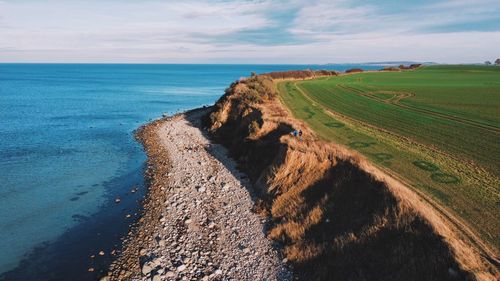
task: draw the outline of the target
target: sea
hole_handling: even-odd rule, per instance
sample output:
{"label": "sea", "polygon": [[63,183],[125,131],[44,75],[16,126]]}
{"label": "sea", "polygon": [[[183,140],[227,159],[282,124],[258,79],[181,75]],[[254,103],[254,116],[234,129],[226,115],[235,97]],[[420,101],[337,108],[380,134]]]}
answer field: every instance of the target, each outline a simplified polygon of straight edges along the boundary
{"label": "sea", "polygon": [[379,65],[338,64],[318,65],[252,65],[126,64],[0,64],[0,280],[17,281],[96,280],[103,274],[120,249],[122,238],[126,236],[130,225],[138,219],[141,207],[140,203],[147,191],[143,176],[146,157],[141,145],[134,139],[134,131],[140,126],[165,114],[169,115],[189,109],[212,104],[221,96],[230,83],[253,72],[260,73],[282,70],[313,69],[345,70],[349,68],[380,69]]}

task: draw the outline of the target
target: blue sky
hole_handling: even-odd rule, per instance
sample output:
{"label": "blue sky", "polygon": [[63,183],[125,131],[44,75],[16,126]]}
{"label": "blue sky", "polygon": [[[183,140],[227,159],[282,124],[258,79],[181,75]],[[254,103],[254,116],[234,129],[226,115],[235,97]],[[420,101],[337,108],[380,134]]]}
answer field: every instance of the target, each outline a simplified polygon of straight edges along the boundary
{"label": "blue sky", "polygon": [[0,0],[0,62],[102,62],[167,63],[337,63],[398,60],[431,61],[447,63],[468,63],[494,59],[500,56],[500,0],[443,0],[439,1],[369,0],[336,0],[246,1],[240,0],[226,1],[94,0]]}

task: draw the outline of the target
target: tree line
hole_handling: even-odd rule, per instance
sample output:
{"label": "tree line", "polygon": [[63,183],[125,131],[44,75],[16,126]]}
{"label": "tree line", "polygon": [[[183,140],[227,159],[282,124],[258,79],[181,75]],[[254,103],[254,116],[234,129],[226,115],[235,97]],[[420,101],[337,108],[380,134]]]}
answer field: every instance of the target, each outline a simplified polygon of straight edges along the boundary
{"label": "tree line", "polygon": [[[494,64],[498,66],[499,64],[500,66],[500,58],[497,58],[494,63]],[[492,65],[491,61],[485,61],[485,65]]]}

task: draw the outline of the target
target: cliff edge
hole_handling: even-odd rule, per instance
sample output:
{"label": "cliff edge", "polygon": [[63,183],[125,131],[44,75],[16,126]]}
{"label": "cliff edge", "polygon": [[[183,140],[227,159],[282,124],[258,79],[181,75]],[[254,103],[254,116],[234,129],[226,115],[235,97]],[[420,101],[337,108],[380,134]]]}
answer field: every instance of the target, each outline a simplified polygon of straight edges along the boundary
{"label": "cliff edge", "polygon": [[[280,102],[273,79],[309,79],[319,76],[338,75],[334,72],[325,73],[296,71],[277,75],[256,75],[233,83],[205,117],[204,123],[214,141],[223,144],[239,165],[239,169],[248,174],[258,195],[254,210],[271,219],[272,223],[266,234],[280,245],[282,253],[295,269],[295,276],[304,280],[496,280],[499,276],[497,268],[486,259],[442,216],[408,187],[378,169],[359,154],[332,143],[320,140],[307,125],[293,118]],[[293,136],[292,131],[303,131],[301,136]]]}

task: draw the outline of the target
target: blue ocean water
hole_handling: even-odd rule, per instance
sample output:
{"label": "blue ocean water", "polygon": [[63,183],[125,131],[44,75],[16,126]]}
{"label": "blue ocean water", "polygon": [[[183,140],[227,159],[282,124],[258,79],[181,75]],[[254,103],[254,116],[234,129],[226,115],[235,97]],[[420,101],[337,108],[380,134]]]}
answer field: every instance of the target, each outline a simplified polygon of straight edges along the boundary
{"label": "blue ocean water", "polygon": [[[344,70],[350,68],[379,69],[379,66],[365,65],[164,65],[90,64],[0,64],[0,277],[9,280],[94,280],[112,259],[108,252],[120,246],[120,237],[124,236],[134,217],[126,220],[125,214],[137,214],[140,201],[145,192],[142,175],[145,157],[141,147],[134,139],[133,132],[138,126],[160,116],[212,103],[218,99],[231,82],[252,72],[260,73],[278,70],[303,69],[307,68]],[[102,249],[106,252],[106,256],[90,259]],[[118,196],[123,200],[119,205],[113,202]],[[96,267],[95,272],[87,272],[88,267]],[[136,186],[139,192],[130,192]]]}

